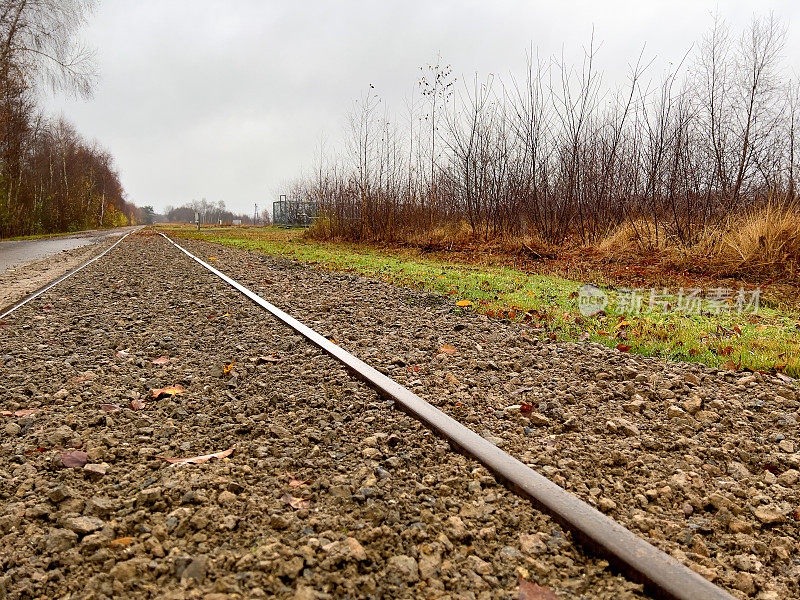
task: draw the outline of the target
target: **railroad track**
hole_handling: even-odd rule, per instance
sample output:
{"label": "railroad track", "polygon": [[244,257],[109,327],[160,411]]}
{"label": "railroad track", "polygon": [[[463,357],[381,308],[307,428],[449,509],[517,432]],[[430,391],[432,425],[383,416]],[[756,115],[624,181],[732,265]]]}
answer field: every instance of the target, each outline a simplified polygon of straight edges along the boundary
{"label": "railroad track", "polygon": [[[573,534],[586,548],[606,558],[633,581],[643,584],[653,597],[687,600],[702,599],[729,599],[734,597],[693,571],[513,457],[467,427],[447,415],[404,387],[232,279],[162,233],[156,232],[175,249],[239,292],[340,363],[351,373],[379,392],[382,396],[392,399],[398,407],[433,431],[467,456],[482,464],[517,494],[527,499]],[[101,258],[128,238],[128,234],[93,259],[27,297],[0,315],[4,319],[39,296]]]}

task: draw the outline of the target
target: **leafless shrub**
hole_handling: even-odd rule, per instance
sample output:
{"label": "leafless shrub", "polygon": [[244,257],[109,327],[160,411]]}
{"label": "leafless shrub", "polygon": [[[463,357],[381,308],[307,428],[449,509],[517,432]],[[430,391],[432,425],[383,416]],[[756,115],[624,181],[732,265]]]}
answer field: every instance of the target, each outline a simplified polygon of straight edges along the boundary
{"label": "leafless shrub", "polygon": [[785,80],[781,59],[786,30],[771,16],[754,20],[737,40],[718,18],[697,48],[685,55],[657,84],[644,80],[651,67],[641,55],[631,66],[629,81],[617,91],[604,88],[597,66],[597,46],[592,38],[579,69],[572,68],[563,58],[542,60],[531,51],[524,80],[505,85],[496,77],[455,84],[449,67],[428,66],[422,102],[410,101],[408,134],[391,125],[391,116],[371,88],[351,116],[347,162],[336,155],[298,193],[321,200],[326,217],[317,234],[348,239],[398,241],[426,238],[421,231],[461,231],[465,223],[474,239],[534,237],[553,246],[568,243],[594,245],[614,233],[648,250],[694,248],[707,232],[729,222],[732,214],[764,207],[769,199],[783,198],[789,207],[796,196],[797,158],[795,143],[800,103],[797,84]]}

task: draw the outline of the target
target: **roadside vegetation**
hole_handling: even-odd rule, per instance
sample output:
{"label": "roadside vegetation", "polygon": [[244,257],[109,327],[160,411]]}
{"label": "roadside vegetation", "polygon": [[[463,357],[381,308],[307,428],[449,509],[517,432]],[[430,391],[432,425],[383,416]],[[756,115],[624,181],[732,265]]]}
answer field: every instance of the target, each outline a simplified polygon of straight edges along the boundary
{"label": "roadside vegetation", "polygon": [[82,137],[67,120],[46,116],[39,106],[41,98],[49,89],[85,97],[90,95],[96,77],[91,52],[80,43],[78,36],[90,13],[94,3],[88,0],[0,0],[0,238],[43,233],[76,231],[100,227],[114,227],[145,220],[141,210],[128,201],[109,152]]}
{"label": "roadside vegetation", "polygon": [[[439,60],[423,67],[404,115],[394,115],[371,86],[349,113],[346,143],[323,154],[311,174],[281,190],[291,202],[316,204],[314,224],[303,234],[270,228],[173,229],[176,234],[317,264],[321,268],[353,272],[449,295],[462,304],[461,310],[477,310],[495,318],[521,320],[551,339],[597,341],[622,351],[704,363],[728,369],[752,369],[800,376],[800,207],[798,200],[800,88],[784,63],[785,28],[772,17],[756,18],[739,34],[717,19],[702,40],[659,75],[643,55],[631,64],[627,86],[613,90],[602,83],[596,41],[588,43],[583,63],[575,67],[558,58],[527,57],[526,77],[501,81],[498,76],[459,82],[452,68]],[[586,311],[586,284],[607,302],[595,310]]]}
{"label": "roadside vegetation", "polygon": [[776,278],[795,282],[800,272],[800,213],[797,198],[800,86],[784,59],[786,28],[773,17],[755,18],[745,30],[735,33],[717,18],[704,38],[660,74],[644,53],[631,64],[627,83],[618,89],[604,85],[597,42],[589,41],[582,65],[567,64],[563,58],[528,55],[525,77],[459,80],[451,67],[439,61],[423,67],[405,112],[393,114],[373,88],[359,98],[348,118],[345,144],[324,154],[309,176],[282,190],[292,200],[318,202],[321,216],[308,234],[315,239],[405,244],[428,249],[445,249],[492,244],[538,256],[558,255],[566,251],[580,251],[615,259],[628,255],[656,262],[663,268],[711,272],[720,277]]}
{"label": "roadside vegetation", "polygon": [[[609,305],[603,313],[587,316],[580,311],[580,290],[586,281],[572,279],[551,268],[549,273],[532,272],[528,269],[510,267],[498,260],[471,262],[443,253],[433,257],[417,248],[312,240],[304,230],[290,230],[273,227],[206,227],[198,231],[190,226],[161,225],[161,229],[169,234],[306,262],[328,270],[349,272],[446,295],[463,304],[458,310],[475,310],[495,318],[517,320],[528,324],[540,334],[559,340],[582,341],[593,340],[622,351],[702,363],[723,368],[781,372],[793,377],[800,376],[800,312],[795,305],[779,303],[766,295],[755,314],[745,306],[741,315],[730,302],[720,310],[707,302],[694,312],[672,310],[682,301],[675,294],[660,295],[652,308],[648,297],[643,298],[641,310],[631,310],[626,293],[613,277],[604,277],[600,271],[594,271],[596,278],[591,280],[608,295]],[[752,286],[745,289],[748,303],[754,291]]]}

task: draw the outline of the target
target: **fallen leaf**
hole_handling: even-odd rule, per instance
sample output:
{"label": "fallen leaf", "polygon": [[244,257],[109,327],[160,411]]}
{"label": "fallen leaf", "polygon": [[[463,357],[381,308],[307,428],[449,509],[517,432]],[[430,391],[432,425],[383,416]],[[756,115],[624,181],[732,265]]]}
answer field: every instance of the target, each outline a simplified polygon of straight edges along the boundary
{"label": "fallen leaf", "polygon": [[291,494],[284,494],[281,498],[284,502],[290,506],[295,509],[301,509],[310,507],[310,502],[308,500],[290,495]]}
{"label": "fallen leaf", "polygon": [[226,450],[214,453],[198,456],[186,458],[175,458],[160,456],[155,457],[166,461],[173,464],[189,463],[194,464],[199,464],[215,458],[219,459],[228,457],[234,452],[235,446]]}
{"label": "fallen leaf", "polygon": [[218,260],[217,257],[212,257],[214,256],[208,258],[210,259],[207,260]]}
{"label": "fallen leaf", "polygon": [[61,454],[60,459],[63,465],[68,468],[82,468],[88,463],[88,456],[85,452],[78,450],[73,450]]}
{"label": "fallen leaf", "polygon": [[289,486],[292,487],[299,487],[309,482],[311,480],[298,480],[293,476],[289,473],[285,473],[290,479]]}
{"label": "fallen leaf", "polygon": [[165,388],[161,388],[152,390],[152,398],[159,398],[162,396],[167,395],[172,396],[182,394],[184,391],[182,387],[177,385]]}
{"label": "fallen leaf", "polygon": [[83,375],[76,377],[71,380],[72,383],[82,383],[94,380],[96,376],[92,375]]}
{"label": "fallen leaf", "polygon": [[619,344],[616,348],[621,352],[626,352],[630,351],[631,347],[628,345],[623,344]]}
{"label": "fallen leaf", "polygon": [[235,363],[236,362],[233,362],[223,368],[224,375],[225,374],[229,374],[232,369]]}
{"label": "fallen leaf", "polygon": [[535,387],[522,387],[517,389],[510,393],[513,395],[534,391]]}
{"label": "fallen leaf", "polygon": [[100,407],[101,410],[105,412],[111,412],[116,411],[121,409],[120,405],[114,404],[102,404]]}
{"label": "fallen leaf", "polygon": [[474,303],[469,300],[461,300],[456,303],[456,306],[463,307],[469,307],[474,306]]}
{"label": "fallen leaf", "polygon": [[20,409],[22,410],[12,411],[4,410],[0,411],[0,415],[7,416],[13,416],[20,417],[29,416],[34,414],[40,411],[42,409]]}
{"label": "fallen leaf", "polygon": [[135,537],[122,537],[114,540],[109,543],[109,546],[114,549],[124,548],[130,545],[135,541]]}
{"label": "fallen leaf", "polygon": [[281,360],[273,355],[269,356],[259,356],[252,360],[258,364],[269,363],[277,363]]}
{"label": "fallen leaf", "polygon": [[154,360],[150,362],[154,365],[164,365],[169,363],[170,359],[166,357],[161,357]]}
{"label": "fallen leaf", "polygon": [[524,403],[520,405],[520,411],[523,413],[528,413],[532,412],[533,408],[534,407],[530,404]]}
{"label": "fallen leaf", "polygon": [[553,591],[548,588],[540,586],[538,584],[527,581],[521,577],[519,579],[519,600],[559,600],[559,597]]}
{"label": "fallen leaf", "polygon": [[618,329],[619,329],[627,327],[631,325],[631,323],[625,320],[623,320],[615,327]]}
{"label": "fallen leaf", "polygon": [[737,366],[735,362],[732,361],[728,361],[720,365],[720,369],[724,370],[733,371],[737,370]]}
{"label": "fallen leaf", "polygon": [[141,410],[145,408],[145,402],[139,399],[133,399],[130,404],[131,411],[132,410]]}
{"label": "fallen leaf", "polygon": [[448,355],[453,355],[458,351],[455,347],[451,345],[445,344],[440,348],[440,352],[445,354]]}

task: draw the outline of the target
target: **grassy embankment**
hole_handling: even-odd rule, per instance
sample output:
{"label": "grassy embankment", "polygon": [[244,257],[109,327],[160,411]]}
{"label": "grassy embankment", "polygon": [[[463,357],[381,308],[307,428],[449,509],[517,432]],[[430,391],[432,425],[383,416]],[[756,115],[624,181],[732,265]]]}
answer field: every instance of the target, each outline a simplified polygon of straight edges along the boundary
{"label": "grassy embankment", "polygon": [[781,372],[794,377],[800,376],[800,316],[792,309],[779,309],[761,304],[757,314],[738,314],[733,303],[715,315],[712,304],[704,304],[705,311],[683,312],[663,309],[666,305],[677,306],[680,298],[657,296],[654,309],[649,309],[649,289],[640,294],[643,311],[618,311],[619,303],[626,304],[624,292],[602,285],[610,299],[605,314],[587,317],[579,313],[578,291],[585,282],[495,265],[482,266],[426,257],[415,249],[389,249],[342,243],[310,241],[303,238],[302,231],[273,228],[205,228],[199,232],[190,228],[161,226],[162,230],[171,234],[303,261],[328,270],[354,272],[398,284],[450,295],[459,300],[469,300],[475,304],[462,310],[476,310],[498,318],[508,318],[526,321],[554,339],[579,341],[588,339],[626,351],[678,360],[701,362],[712,366]]}
{"label": "grassy embankment", "polygon": [[76,232],[72,231],[70,232],[47,233],[39,234],[34,234],[28,235],[16,236],[5,238],[0,238],[0,241],[15,241],[30,240],[41,239],[66,236],[73,235],[81,231]]}

